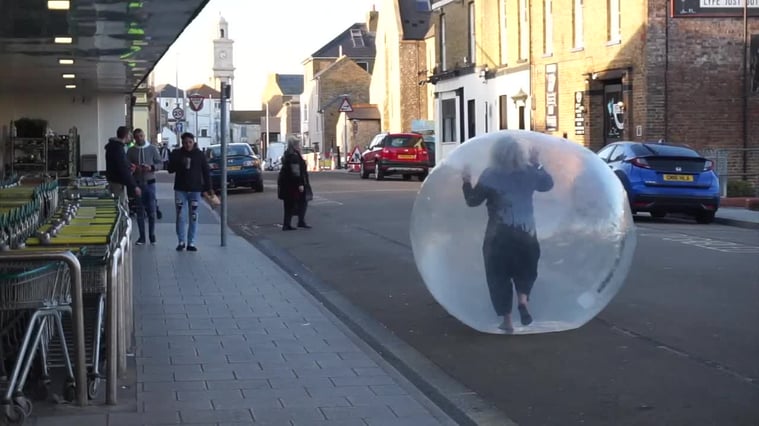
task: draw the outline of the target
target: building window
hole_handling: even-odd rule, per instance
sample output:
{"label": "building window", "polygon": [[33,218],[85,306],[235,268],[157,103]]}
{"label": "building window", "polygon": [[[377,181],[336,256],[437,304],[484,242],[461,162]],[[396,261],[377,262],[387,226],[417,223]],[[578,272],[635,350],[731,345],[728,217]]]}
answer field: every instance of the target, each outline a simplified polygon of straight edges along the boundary
{"label": "building window", "polygon": [[526,128],[526,123],[525,116],[526,110],[525,106],[519,106],[518,109],[519,116],[518,119],[519,120],[518,124],[518,128],[521,130],[525,130]]}
{"label": "building window", "polygon": [[445,71],[447,68],[446,64],[447,60],[446,55],[446,25],[445,14],[440,14],[440,36],[439,40],[440,44],[440,61],[441,71]]}
{"label": "building window", "polygon": [[549,55],[553,53],[553,31],[552,8],[552,0],[543,0],[543,14],[544,14],[543,18],[544,23],[543,28],[543,50],[544,54]]}
{"label": "building window", "polygon": [[308,106],[309,105],[305,104],[303,106],[303,112],[304,122],[308,122],[308,115],[309,109],[308,111]]}
{"label": "building window", "polygon": [[468,59],[470,64],[477,64],[476,51],[476,38],[475,15],[475,7],[474,2],[470,2],[468,8]]}
{"label": "building window", "polygon": [[357,61],[356,64],[363,69],[368,72],[369,72],[369,66],[368,62],[362,61]]}
{"label": "building window", "polygon": [[201,137],[208,137],[208,129],[206,128],[202,128],[200,134]]}
{"label": "building window", "polygon": [[500,95],[499,98],[499,129],[503,130],[508,128],[508,103],[507,105],[508,99],[508,95]]}
{"label": "building window", "polygon": [[442,101],[441,109],[442,123],[442,141],[447,142],[456,141],[456,98],[452,99],[447,99]]}
{"label": "building window", "polygon": [[225,33],[224,29],[220,29],[220,38],[223,38],[221,39],[225,38]]}
{"label": "building window", "polygon": [[245,138],[247,138],[247,128],[246,126],[242,126],[240,129],[240,137]]}
{"label": "building window", "polygon": [[584,47],[584,21],[583,23],[584,15],[584,0],[574,0],[573,19],[573,47],[578,49]]}
{"label": "building window", "polygon": [[507,0],[501,0],[499,4],[500,26],[500,63],[504,65],[508,63],[508,42],[507,19]]}
{"label": "building window", "polygon": [[353,45],[353,47],[361,48],[365,47],[364,39],[363,38],[362,31],[359,29],[351,29],[350,32],[351,38]]}
{"label": "building window", "polygon": [[607,33],[609,42],[617,42],[621,41],[621,0],[607,0]]}
{"label": "building window", "polygon": [[519,0],[519,19],[518,23],[519,45],[519,60],[524,61],[528,60],[529,50],[529,26],[528,15],[527,0]]}
{"label": "building window", "polygon": [[468,131],[468,138],[472,138],[472,137],[476,136],[476,103],[474,99],[472,99],[467,101],[467,109]]}

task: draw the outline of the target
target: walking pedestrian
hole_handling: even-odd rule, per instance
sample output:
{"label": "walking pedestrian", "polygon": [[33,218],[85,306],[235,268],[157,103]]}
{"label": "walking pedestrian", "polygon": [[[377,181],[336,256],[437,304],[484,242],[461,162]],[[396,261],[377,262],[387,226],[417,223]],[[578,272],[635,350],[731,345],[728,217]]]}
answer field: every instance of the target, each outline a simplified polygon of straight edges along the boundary
{"label": "walking pedestrian", "polygon": [[210,169],[205,156],[197,146],[193,134],[184,132],[181,136],[181,147],[174,150],[170,153],[168,171],[175,174],[174,188],[175,192],[176,214],[176,231],[178,240],[177,251],[197,251],[196,236],[198,217],[198,209],[201,197],[201,191],[211,195]]}
{"label": "walking pedestrian", "polygon": [[147,142],[142,129],[135,129],[133,133],[136,142],[127,152],[127,157],[134,169],[133,175],[137,184],[141,191],[141,196],[136,197],[137,220],[139,232],[139,237],[135,245],[143,245],[146,241],[145,222],[146,216],[148,223],[148,237],[153,246],[156,242],[155,231],[156,209],[156,181],[155,172],[161,168],[163,164],[158,151],[155,146]]}
{"label": "walking pedestrian", "polygon": [[475,207],[486,201],[488,220],[482,249],[487,282],[493,307],[497,314],[503,318],[499,328],[508,334],[514,331],[511,318],[514,288],[518,297],[518,308],[522,325],[526,326],[532,323],[533,319],[528,309],[529,296],[538,274],[538,264],[541,252],[535,225],[533,201],[533,193],[550,191],[555,183],[540,163],[538,151],[533,147],[527,157],[518,141],[508,136],[496,142],[492,149],[490,164],[479,177],[477,183],[473,187],[469,170],[465,170],[462,176],[464,197],[468,206]]}
{"label": "walking pedestrian", "polygon": [[133,170],[126,156],[125,147],[129,140],[129,129],[125,126],[121,126],[117,128],[116,137],[112,137],[105,146],[106,156],[106,177],[110,192],[123,203],[126,203],[126,195],[124,189],[126,188],[130,196],[140,197],[142,191],[137,185],[132,174]]}
{"label": "walking pedestrian", "polygon": [[291,222],[293,216],[297,216],[298,220],[297,227],[310,229],[312,227],[305,222],[305,217],[308,203],[313,197],[312,189],[310,183],[306,163],[300,152],[300,141],[294,137],[288,138],[288,147],[282,158],[282,163],[278,178],[278,198],[283,201],[284,213],[284,218],[282,228],[283,232],[297,229],[292,226]]}

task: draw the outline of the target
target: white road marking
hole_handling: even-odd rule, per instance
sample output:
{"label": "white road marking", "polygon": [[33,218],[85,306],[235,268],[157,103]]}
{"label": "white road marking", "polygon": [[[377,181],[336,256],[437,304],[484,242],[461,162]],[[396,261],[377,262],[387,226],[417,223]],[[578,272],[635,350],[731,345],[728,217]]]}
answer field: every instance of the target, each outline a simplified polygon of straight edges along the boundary
{"label": "white road marking", "polygon": [[759,254],[759,246],[750,245],[713,239],[682,234],[652,233],[642,233],[638,235],[644,237],[651,237],[682,244],[725,253],[750,254]]}

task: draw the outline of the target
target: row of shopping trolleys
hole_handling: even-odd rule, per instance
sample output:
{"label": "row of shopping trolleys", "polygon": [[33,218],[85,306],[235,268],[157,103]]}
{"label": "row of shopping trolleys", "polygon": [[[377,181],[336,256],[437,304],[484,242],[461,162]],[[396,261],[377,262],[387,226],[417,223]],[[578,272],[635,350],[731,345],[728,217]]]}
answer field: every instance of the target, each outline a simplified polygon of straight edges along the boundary
{"label": "row of shopping trolleys", "polygon": [[[21,425],[32,414],[32,400],[49,400],[87,405],[89,400],[98,398],[103,380],[107,383],[106,403],[116,404],[117,377],[126,370],[127,335],[131,335],[131,259],[129,239],[131,225],[126,209],[103,187],[90,187],[85,191],[69,188],[59,188],[55,182],[44,182],[37,185],[17,185],[0,189],[0,360],[0,425]],[[51,369],[61,369],[65,375],[60,391],[51,388]]]}

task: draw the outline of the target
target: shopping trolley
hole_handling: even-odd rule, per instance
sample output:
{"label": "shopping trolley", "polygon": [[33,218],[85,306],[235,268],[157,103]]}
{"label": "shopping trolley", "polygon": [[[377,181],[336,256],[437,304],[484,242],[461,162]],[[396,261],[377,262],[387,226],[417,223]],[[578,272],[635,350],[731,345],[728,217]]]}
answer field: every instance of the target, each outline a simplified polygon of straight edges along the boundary
{"label": "shopping trolley", "polygon": [[[32,401],[25,396],[23,390],[37,354],[41,356],[40,365],[43,378],[49,376],[46,359],[47,345],[54,335],[63,341],[65,337],[62,322],[62,311],[71,314],[71,302],[69,272],[68,267],[62,262],[17,262],[5,261],[0,264],[0,356],[5,362],[0,363],[0,389],[2,393],[0,403],[0,415],[6,424],[21,425],[32,412]],[[67,346],[63,352],[67,376],[63,392],[64,399],[73,400],[75,396],[75,378]]]}

